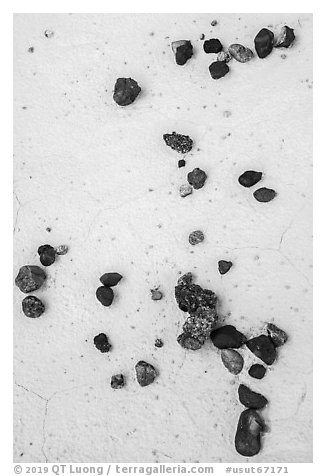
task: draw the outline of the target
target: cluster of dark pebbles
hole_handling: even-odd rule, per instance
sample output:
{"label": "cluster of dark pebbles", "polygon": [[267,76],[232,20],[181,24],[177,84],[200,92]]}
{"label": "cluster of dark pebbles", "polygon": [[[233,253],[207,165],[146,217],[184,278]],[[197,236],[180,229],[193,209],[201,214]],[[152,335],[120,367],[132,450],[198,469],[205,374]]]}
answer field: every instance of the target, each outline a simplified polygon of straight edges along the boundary
{"label": "cluster of dark pebbles", "polygon": [[122,279],[122,275],[116,272],[111,273],[107,273],[103,274],[100,278],[100,282],[102,283],[102,286],[98,287],[96,291],[96,296],[103,306],[108,307],[112,304],[114,297],[114,293],[112,287],[116,286],[120,281]]}
{"label": "cluster of dark pebbles", "polygon": [[[239,176],[238,180],[239,184],[246,188],[249,188],[257,184],[263,177],[263,173],[251,170],[247,170]],[[256,190],[253,194],[254,198],[258,201],[264,203],[269,202],[275,198],[277,194],[275,190],[263,187]]]}

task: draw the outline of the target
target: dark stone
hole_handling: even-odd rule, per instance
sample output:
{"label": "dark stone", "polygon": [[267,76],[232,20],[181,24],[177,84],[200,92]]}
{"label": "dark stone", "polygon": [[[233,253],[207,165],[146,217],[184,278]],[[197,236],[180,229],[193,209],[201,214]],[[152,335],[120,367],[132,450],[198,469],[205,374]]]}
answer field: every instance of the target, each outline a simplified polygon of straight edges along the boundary
{"label": "dark stone", "polygon": [[250,368],[248,372],[250,376],[257,379],[261,379],[265,376],[266,370],[266,369],[263,365],[259,364],[253,364]]}
{"label": "dark stone", "polygon": [[250,457],[258,454],[261,448],[261,442],[260,437],[265,428],[264,422],[261,416],[255,410],[251,409],[247,409],[242,412],[239,418],[237,429],[235,437],[235,447],[238,453],[243,456]]}
{"label": "dark stone", "polygon": [[189,236],[188,240],[191,245],[195,245],[203,241],[204,241],[204,235],[202,231],[200,230],[195,230],[189,234]]}
{"label": "dark stone", "polygon": [[231,261],[221,260],[219,260],[218,263],[218,269],[220,274],[223,275],[227,273],[231,268],[233,264]]}
{"label": "dark stone", "polygon": [[199,189],[203,187],[207,178],[207,176],[205,172],[199,168],[195,168],[195,169],[188,173],[187,178],[189,184],[193,186],[194,189]]}
{"label": "dark stone", "polygon": [[181,168],[185,166],[186,164],[185,160],[184,159],[180,159],[178,162],[178,167]]}
{"label": "dark stone", "polygon": [[204,289],[200,286],[195,284],[190,283],[179,284],[175,287],[175,297],[180,309],[185,312],[191,312],[195,311],[200,307],[206,307],[211,309],[215,309],[217,301],[217,296],[212,290]]}
{"label": "dark stone", "polygon": [[287,26],[283,26],[279,35],[274,43],[274,47],[278,48],[281,47],[287,48],[292,44],[295,39],[295,35],[293,29]]}
{"label": "dark stone", "polygon": [[269,337],[265,335],[260,335],[249,340],[245,343],[251,352],[268,365],[272,365],[276,358],[276,351],[275,347],[273,343]]}
{"label": "dark stone", "polygon": [[157,338],[155,341],[155,347],[159,348],[163,347],[164,343],[163,342],[160,338]]}
{"label": "dark stone", "polygon": [[150,290],[151,294],[151,299],[155,301],[160,300],[163,298],[163,293],[157,288]]}
{"label": "dark stone", "polygon": [[219,53],[221,50],[222,52],[223,47],[219,39],[209,39],[204,42],[203,46],[205,53]]}
{"label": "dark stone", "polygon": [[167,133],[163,135],[163,139],[165,142],[167,146],[168,146],[179,153],[183,154],[187,153],[191,150],[193,145],[193,141],[189,136],[176,133],[177,132],[172,132],[172,134]]}
{"label": "dark stone", "polygon": [[100,286],[96,291],[96,295],[97,299],[101,302],[102,305],[107,307],[111,305],[113,301],[114,297],[114,295],[113,291],[110,287],[104,286]]}
{"label": "dark stone", "polygon": [[253,194],[254,197],[257,201],[262,202],[268,202],[272,200],[276,197],[277,193],[272,189],[270,189],[263,187],[264,188],[257,189]]}
{"label": "dark stone", "polygon": [[41,264],[45,266],[49,266],[53,264],[55,260],[56,256],[56,250],[51,245],[45,244],[47,245],[43,245],[38,248],[38,252],[40,259]]}
{"label": "dark stone", "polygon": [[117,285],[120,281],[122,279],[122,275],[118,273],[114,272],[112,273],[107,273],[103,274],[100,278],[101,283],[105,286],[109,287],[113,287]]}
{"label": "dark stone", "polygon": [[273,48],[274,36],[273,32],[265,28],[261,29],[254,39],[255,48],[259,58],[264,58],[268,56],[271,52]]}
{"label": "dark stone", "polygon": [[246,386],[242,384],[240,384],[238,390],[239,399],[242,404],[248,408],[256,409],[260,409],[265,407],[266,406],[268,402],[266,398],[261,394],[253,391],[249,388]]}
{"label": "dark stone", "polygon": [[266,327],[267,332],[275,347],[279,347],[283,345],[287,342],[288,338],[286,332],[282,330],[275,325],[271,323],[268,323]]}
{"label": "dark stone", "polygon": [[125,384],[124,380],[124,376],[121,374],[116,374],[111,377],[111,388],[115,389],[119,389],[123,388]]}
{"label": "dark stone", "polygon": [[136,372],[136,377],[139,384],[142,387],[150,385],[155,379],[157,375],[157,372],[155,368],[150,364],[144,361],[140,361],[136,364],[135,368]]}
{"label": "dark stone", "polygon": [[201,348],[203,344],[202,342],[201,342],[197,339],[191,336],[190,334],[184,332],[177,337],[177,341],[181,346],[182,347],[189,350],[197,350]]}
{"label": "dark stone", "polygon": [[246,341],[246,337],[233,326],[231,325],[226,325],[212,331],[210,337],[214,346],[220,349],[233,348],[240,348]]}
{"label": "dark stone", "polygon": [[109,352],[112,346],[111,345],[109,342],[108,338],[105,333],[101,333],[94,337],[93,341],[95,346],[101,353],[105,353]]}
{"label": "dark stone", "polygon": [[45,307],[41,300],[38,298],[34,296],[28,296],[23,299],[22,304],[22,309],[24,313],[27,317],[33,318],[37,318],[41,316],[44,312],[45,311]]}
{"label": "dark stone", "polygon": [[46,279],[46,275],[43,269],[38,266],[30,265],[26,265],[21,267],[17,276],[15,279],[15,284],[21,291],[25,293],[29,293],[34,291],[38,289],[42,286]]}
{"label": "dark stone", "polygon": [[190,41],[188,40],[178,40],[180,41],[173,42],[171,46],[175,54],[175,59],[177,64],[180,65],[184,65],[193,55],[193,47]]}
{"label": "dark stone", "polygon": [[223,61],[215,61],[209,66],[209,70],[212,78],[215,79],[219,79],[225,76],[229,71],[229,66]]}
{"label": "dark stone", "polygon": [[233,58],[235,58],[238,62],[243,63],[250,61],[254,56],[254,54],[251,49],[247,48],[240,44],[232,44],[228,49],[229,52]]}
{"label": "dark stone", "polygon": [[231,374],[237,375],[242,371],[244,363],[244,360],[240,353],[232,349],[222,349],[221,352],[221,358],[222,362],[227,369],[228,369]]}
{"label": "dark stone", "polygon": [[120,106],[126,106],[132,104],[135,100],[141,91],[141,89],[137,82],[131,78],[118,78],[115,84],[113,98],[116,103]]}
{"label": "dark stone", "polygon": [[239,176],[238,181],[240,185],[247,188],[251,187],[258,183],[261,179],[263,174],[261,173],[263,172],[258,172],[250,170],[248,170],[243,173],[243,174]]}

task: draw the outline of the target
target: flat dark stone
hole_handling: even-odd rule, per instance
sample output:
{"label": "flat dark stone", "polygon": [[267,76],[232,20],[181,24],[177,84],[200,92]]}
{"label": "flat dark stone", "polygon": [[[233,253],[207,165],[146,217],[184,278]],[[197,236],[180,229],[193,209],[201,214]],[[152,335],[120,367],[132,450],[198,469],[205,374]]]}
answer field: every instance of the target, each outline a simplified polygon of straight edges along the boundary
{"label": "flat dark stone", "polygon": [[104,286],[100,286],[96,291],[96,295],[97,299],[101,302],[102,305],[107,307],[111,305],[113,301],[114,297],[114,295],[113,291],[110,287]]}
{"label": "flat dark stone", "polygon": [[125,384],[124,380],[124,376],[121,374],[116,374],[111,377],[111,388],[115,389],[119,389],[123,388]]}
{"label": "flat dark stone", "polygon": [[29,293],[34,291],[38,289],[42,286],[46,279],[46,274],[43,269],[38,266],[30,265],[26,265],[21,267],[15,279],[15,283],[18,288],[24,293]]}
{"label": "flat dark stone", "polygon": [[283,345],[287,342],[288,338],[286,332],[282,330],[278,327],[272,323],[268,323],[266,327],[267,332],[275,347],[279,347]]}
{"label": "flat dark stone", "polygon": [[144,361],[140,361],[136,364],[135,368],[136,372],[136,377],[139,384],[142,387],[150,385],[155,379],[157,375],[157,372],[153,365],[150,364]]}
{"label": "flat dark stone", "polygon": [[271,52],[273,50],[274,36],[273,32],[265,28],[262,28],[256,36],[254,40],[255,47],[257,54],[260,58],[264,58],[268,56]]}
{"label": "flat dark stone", "polygon": [[219,79],[225,76],[229,71],[229,66],[223,61],[215,61],[209,66],[209,70],[212,78],[215,79]]}
{"label": "flat dark stone", "polygon": [[240,348],[246,341],[246,337],[233,326],[231,325],[226,325],[212,331],[210,337],[214,346],[220,349],[235,348]]}
{"label": "flat dark stone", "polygon": [[246,345],[252,353],[268,365],[272,365],[275,360],[277,355],[276,353],[276,349],[272,341],[268,336],[264,335],[260,335],[251,339],[246,342]]}
{"label": "flat dark stone", "polygon": [[263,365],[259,364],[253,364],[250,368],[248,372],[250,376],[257,379],[261,379],[265,376],[266,370],[266,369]]}
{"label": "flat dark stone", "polygon": [[112,273],[107,273],[103,274],[100,278],[101,283],[105,286],[112,287],[116,286],[120,281],[122,279],[122,275],[118,273],[114,272]]}
{"label": "flat dark stone", "polygon": [[275,49],[276,48],[281,48],[279,47],[287,48],[292,44],[295,39],[295,35],[293,29],[287,26],[283,26],[280,34],[277,38],[274,44]]}
{"label": "flat dark stone", "polygon": [[23,299],[22,304],[22,309],[25,315],[30,318],[37,318],[41,316],[44,312],[45,311],[45,307],[42,301],[38,298],[34,296],[28,296]]}
{"label": "flat dark stone", "polygon": [[175,54],[175,59],[177,64],[180,65],[184,65],[193,55],[193,47],[190,41],[188,40],[179,40],[181,41],[173,42],[172,44],[172,48]]}
{"label": "flat dark stone", "polygon": [[263,174],[261,173],[263,172],[252,171],[254,170],[248,170],[239,176],[238,181],[240,185],[247,188],[251,187],[258,183],[261,179]]}
{"label": "flat dark stone", "polygon": [[267,203],[265,202],[269,202],[275,198],[277,194],[275,191],[275,190],[263,187],[264,188],[257,189],[253,194],[254,197],[257,201]]}
{"label": "flat dark stone", "polygon": [[132,104],[138,96],[141,91],[141,89],[137,82],[131,78],[118,78],[115,84],[113,96],[114,101],[120,106],[126,106]]}
{"label": "flat dark stone", "polygon": [[184,159],[180,159],[178,162],[178,167],[181,168],[185,166],[186,164],[185,160]]}
{"label": "flat dark stone", "polygon": [[261,446],[261,433],[264,431],[265,427],[264,421],[260,415],[255,410],[251,409],[247,409],[242,412],[239,418],[235,438],[235,447],[237,452],[243,456],[251,457],[259,453]]}
{"label": "flat dark stone", "polygon": [[109,352],[112,346],[111,345],[109,342],[107,335],[103,333],[101,333],[94,337],[93,341],[95,346],[101,353],[105,353]]}
{"label": "flat dark stone", "polygon": [[207,178],[207,176],[205,172],[199,168],[194,168],[192,171],[187,174],[187,179],[189,184],[193,186],[194,189],[199,189],[203,187]]}
{"label": "flat dark stone", "polygon": [[256,409],[260,409],[265,407],[266,406],[268,402],[266,398],[261,394],[253,391],[248,387],[242,384],[240,384],[238,390],[239,399],[242,404],[248,408]]}
{"label": "flat dark stone", "polygon": [[223,275],[227,273],[231,268],[233,264],[231,261],[221,260],[219,260],[218,263],[218,269],[220,274]]}
{"label": "flat dark stone", "polygon": [[205,53],[219,53],[221,50],[222,52],[223,47],[219,39],[209,39],[204,41],[203,46]]}
{"label": "flat dark stone", "polygon": [[46,244],[47,245],[43,245],[38,248],[38,252],[40,259],[41,264],[44,266],[49,266],[53,264],[55,260],[56,256],[56,252],[55,248],[50,245]]}
{"label": "flat dark stone", "polygon": [[168,146],[179,153],[184,154],[190,152],[193,146],[193,141],[189,136],[176,133],[177,132],[172,132],[172,134],[167,133],[163,135],[163,139],[167,146]]}

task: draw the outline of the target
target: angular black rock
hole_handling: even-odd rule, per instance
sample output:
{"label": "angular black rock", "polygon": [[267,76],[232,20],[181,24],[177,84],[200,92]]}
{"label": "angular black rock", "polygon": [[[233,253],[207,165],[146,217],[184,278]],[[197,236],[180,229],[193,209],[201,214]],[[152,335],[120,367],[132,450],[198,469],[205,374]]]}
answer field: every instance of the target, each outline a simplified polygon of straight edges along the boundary
{"label": "angular black rock", "polygon": [[231,261],[221,260],[219,260],[218,263],[218,269],[220,274],[223,275],[227,273],[231,268],[233,264]]}
{"label": "angular black rock", "polygon": [[248,408],[255,409],[259,409],[264,408],[267,404],[268,402],[266,398],[261,394],[253,391],[249,388],[246,386],[242,384],[240,384],[238,390],[239,399],[242,404]]}
{"label": "angular black rock", "polygon": [[101,353],[105,353],[109,352],[112,346],[111,345],[109,342],[108,338],[105,333],[101,333],[94,337],[93,341],[95,346]]}
{"label": "angular black rock", "polygon": [[180,41],[176,41],[171,44],[173,52],[174,52],[175,56],[176,63],[179,65],[183,65],[192,57],[193,53],[193,48],[191,42],[188,40],[178,40]]}
{"label": "angular black rock", "polygon": [[113,287],[117,285],[120,281],[122,279],[122,275],[118,273],[114,272],[112,273],[107,273],[103,274],[100,278],[101,283],[105,286],[109,287]]}
{"label": "angular black rock", "polygon": [[263,365],[259,364],[253,364],[250,368],[248,372],[250,376],[257,379],[261,379],[265,376],[266,370],[266,369]]}
{"label": "angular black rock", "polygon": [[185,160],[184,159],[180,159],[178,162],[178,167],[180,168],[185,166],[186,164]]}
{"label": "angular black rock", "polygon": [[277,194],[275,191],[275,190],[263,187],[264,188],[257,189],[253,194],[254,197],[257,201],[262,202],[264,203],[269,202],[275,198]]}
{"label": "angular black rock", "polygon": [[114,295],[113,291],[110,287],[104,286],[100,286],[96,291],[96,295],[97,299],[101,302],[102,305],[107,307],[111,305],[113,301],[114,297]]}
{"label": "angular black rock", "polygon": [[251,409],[247,409],[242,412],[239,418],[237,429],[235,437],[235,447],[238,453],[244,456],[250,457],[258,454],[261,448],[261,433],[265,430],[265,425],[263,420],[261,416],[255,410]]}
{"label": "angular black rock", "polygon": [[46,244],[47,245],[43,245],[38,248],[38,252],[40,259],[41,264],[44,266],[49,266],[53,264],[55,260],[56,256],[56,249],[50,245]]}
{"label": "angular black rock", "polygon": [[42,286],[46,279],[46,274],[43,269],[38,266],[30,265],[26,265],[21,267],[15,279],[15,284],[21,291],[25,293],[29,293],[34,291],[38,289]]}
{"label": "angular black rock", "polygon": [[246,341],[246,337],[233,326],[231,325],[226,325],[212,331],[210,337],[214,346],[220,349],[235,348],[240,348]]}
{"label": "angular black rock", "polygon": [[160,338],[157,338],[155,341],[154,346],[155,344],[155,347],[159,348],[163,347],[164,343],[163,342]]}
{"label": "angular black rock", "polygon": [[268,56],[271,52],[273,48],[274,36],[273,32],[265,28],[262,28],[256,36],[254,40],[255,47],[257,54],[260,58],[264,58]]}
{"label": "angular black rock", "polygon": [[115,389],[119,389],[123,388],[125,383],[124,380],[124,376],[121,374],[116,374],[111,377],[111,388]]}
{"label": "angular black rock", "polygon": [[176,133],[177,132],[172,132],[172,134],[167,133],[163,135],[163,138],[167,146],[168,146],[179,153],[183,154],[187,153],[191,150],[193,145],[193,141],[189,136]]}
{"label": "angular black rock", "polygon": [[277,37],[274,43],[274,47],[278,48],[281,47],[287,48],[292,44],[295,39],[295,35],[293,29],[287,26],[283,26],[280,33]]}
{"label": "angular black rock", "polygon": [[207,178],[207,176],[205,172],[199,168],[195,168],[195,169],[188,173],[187,178],[189,184],[193,186],[194,189],[199,189],[203,187]]}
{"label": "angular black rock", "polygon": [[223,47],[219,39],[209,39],[204,42],[203,47],[205,53],[219,53],[221,50],[222,52]]}
{"label": "angular black rock", "polygon": [[157,372],[155,368],[150,364],[144,361],[140,361],[136,364],[135,368],[136,372],[136,377],[139,384],[141,387],[147,386],[152,383],[155,379],[157,375]]}
{"label": "angular black rock", "polygon": [[27,317],[33,318],[37,318],[41,316],[44,312],[45,311],[45,307],[41,300],[38,298],[34,296],[28,296],[23,299],[22,304],[22,309],[24,313]]}
{"label": "angular black rock", "polygon": [[132,104],[135,100],[141,91],[141,89],[137,82],[131,78],[118,78],[115,84],[113,96],[114,101],[120,106],[126,106]]}
{"label": "angular black rock", "polygon": [[287,342],[288,338],[286,332],[282,330],[272,323],[268,323],[266,327],[266,329],[270,338],[275,346],[275,347],[279,347],[283,345]]}
{"label": "angular black rock", "polygon": [[197,350],[201,348],[203,344],[197,339],[193,337],[188,333],[182,332],[184,333],[180,334],[177,338],[177,341],[181,346],[182,347],[189,350]]}
{"label": "angular black rock", "polygon": [[192,277],[191,273],[188,273],[180,278],[179,278],[177,286],[175,288],[175,297],[180,309],[185,312],[191,312],[196,311],[199,307],[204,308],[206,307],[211,309],[215,309],[217,301],[217,296],[212,290],[204,289],[200,286],[192,283]]}
{"label": "angular black rock", "polygon": [[240,185],[247,188],[251,187],[258,183],[261,179],[263,174],[261,173],[263,172],[252,171],[254,170],[248,170],[239,176],[238,181]]}
{"label": "angular black rock", "polygon": [[268,365],[272,365],[276,358],[276,350],[274,345],[272,341],[268,336],[264,335],[260,335],[251,339],[246,342],[246,345],[252,353]]}
{"label": "angular black rock", "polygon": [[228,369],[231,374],[237,375],[242,371],[244,363],[244,360],[240,353],[232,349],[222,349],[221,352],[221,358],[222,362],[227,369]]}
{"label": "angular black rock", "polygon": [[215,79],[219,79],[225,76],[229,71],[229,66],[223,61],[215,61],[209,66],[209,70],[212,78]]}

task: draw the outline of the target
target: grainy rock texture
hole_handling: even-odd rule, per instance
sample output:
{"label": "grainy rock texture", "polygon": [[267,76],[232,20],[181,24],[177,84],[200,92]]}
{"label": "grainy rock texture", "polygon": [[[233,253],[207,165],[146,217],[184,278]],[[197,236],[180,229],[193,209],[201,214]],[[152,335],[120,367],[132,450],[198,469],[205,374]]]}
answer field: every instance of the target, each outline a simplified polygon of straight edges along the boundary
{"label": "grainy rock texture", "polygon": [[46,274],[43,269],[38,266],[30,265],[26,265],[21,267],[15,279],[15,284],[21,291],[25,293],[29,293],[37,290],[42,286],[46,279]]}
{"label": "grainy rock texture", "polygon": [[207,176],[205,172],[199,168],[195,168],[195,169],[188,173],[187,177],[189,184],[193,186],[194,189],[199,189],[203,187],[207,178]]}
{"label": "grainy rock texture", "polygon": [[269,322],[266,326],[266,328],[267,332],[272,341],[275,346],[275,347],[279,347],[283,345],[287,342],[288,338],[286,332],[282,330],[274,324]]}
{"label": "grainy rock texture", "polygon": [[244,362],[242,355],[238,352],[232,349],[222,349],[221,352],[221,359],[224,365],[229,371],[231,373],[235,375],[237,375],[241,372],[243,368]]}
{"label": "grainy rock texture", "polygon": [[109,352],[112,346],[111,345],[106,334],[102,333],[101,333],[94,337],[93,341],[95,346],[101,353],[105,353]]}
{"label": "grainy rock texture", "polygon": [[254,54],[251,49],[247,48],[240,44],[233,44],[229,46],[228,50],[232,57],[238,61],[239,62],[244,63],[250,61],[254,56]]}
{"label": "grainy rock texture", "polygon": [[114,101],[120,106],[126,106],[132,104],[136,99],[140,93],[141,89],[137,82],[131,78],[118,78],[115,84],[113,96]]}
{"label": "grainy rock texture", "polygon": [[195,230],[189,234],[189,242],[191,245],[195,245],[203,241],[204,241],[204,235],[202,231],[200,230]]}
{"label": "grainy rock texture", "polygon": [[190,152],[193,146],[193,141],[189,136],[176,133],[177,132],[172,132],[172,134],[167,133],[163,135],[163,139],[167,146],[168,146],[179,153],[184,154]]}
{"label": "grainy rock texture", "polygon": [[22,304],[22,309],[24,313],[27,317],[33,318],[37,318],[41,316],[44,312],[45,311],[45,307],[42,301],[38,298],[34,296],[28,296],[23,299]]}
{"label": "grainy rock texture", "polygon": [[137,380],[140,386],[144,387],[150,385],[154,381],[157,376],[157,372],[153,365],[150,364],[144,361],[139,361],[136,365],[135,367]]}
{"label": "grainy rock texture", "polygon": [[111,377],[111,383],[110,381],[111,388],[115,389],[119,389],[123,388],[125,384],[124,377],[122,374],[116,374]]}

